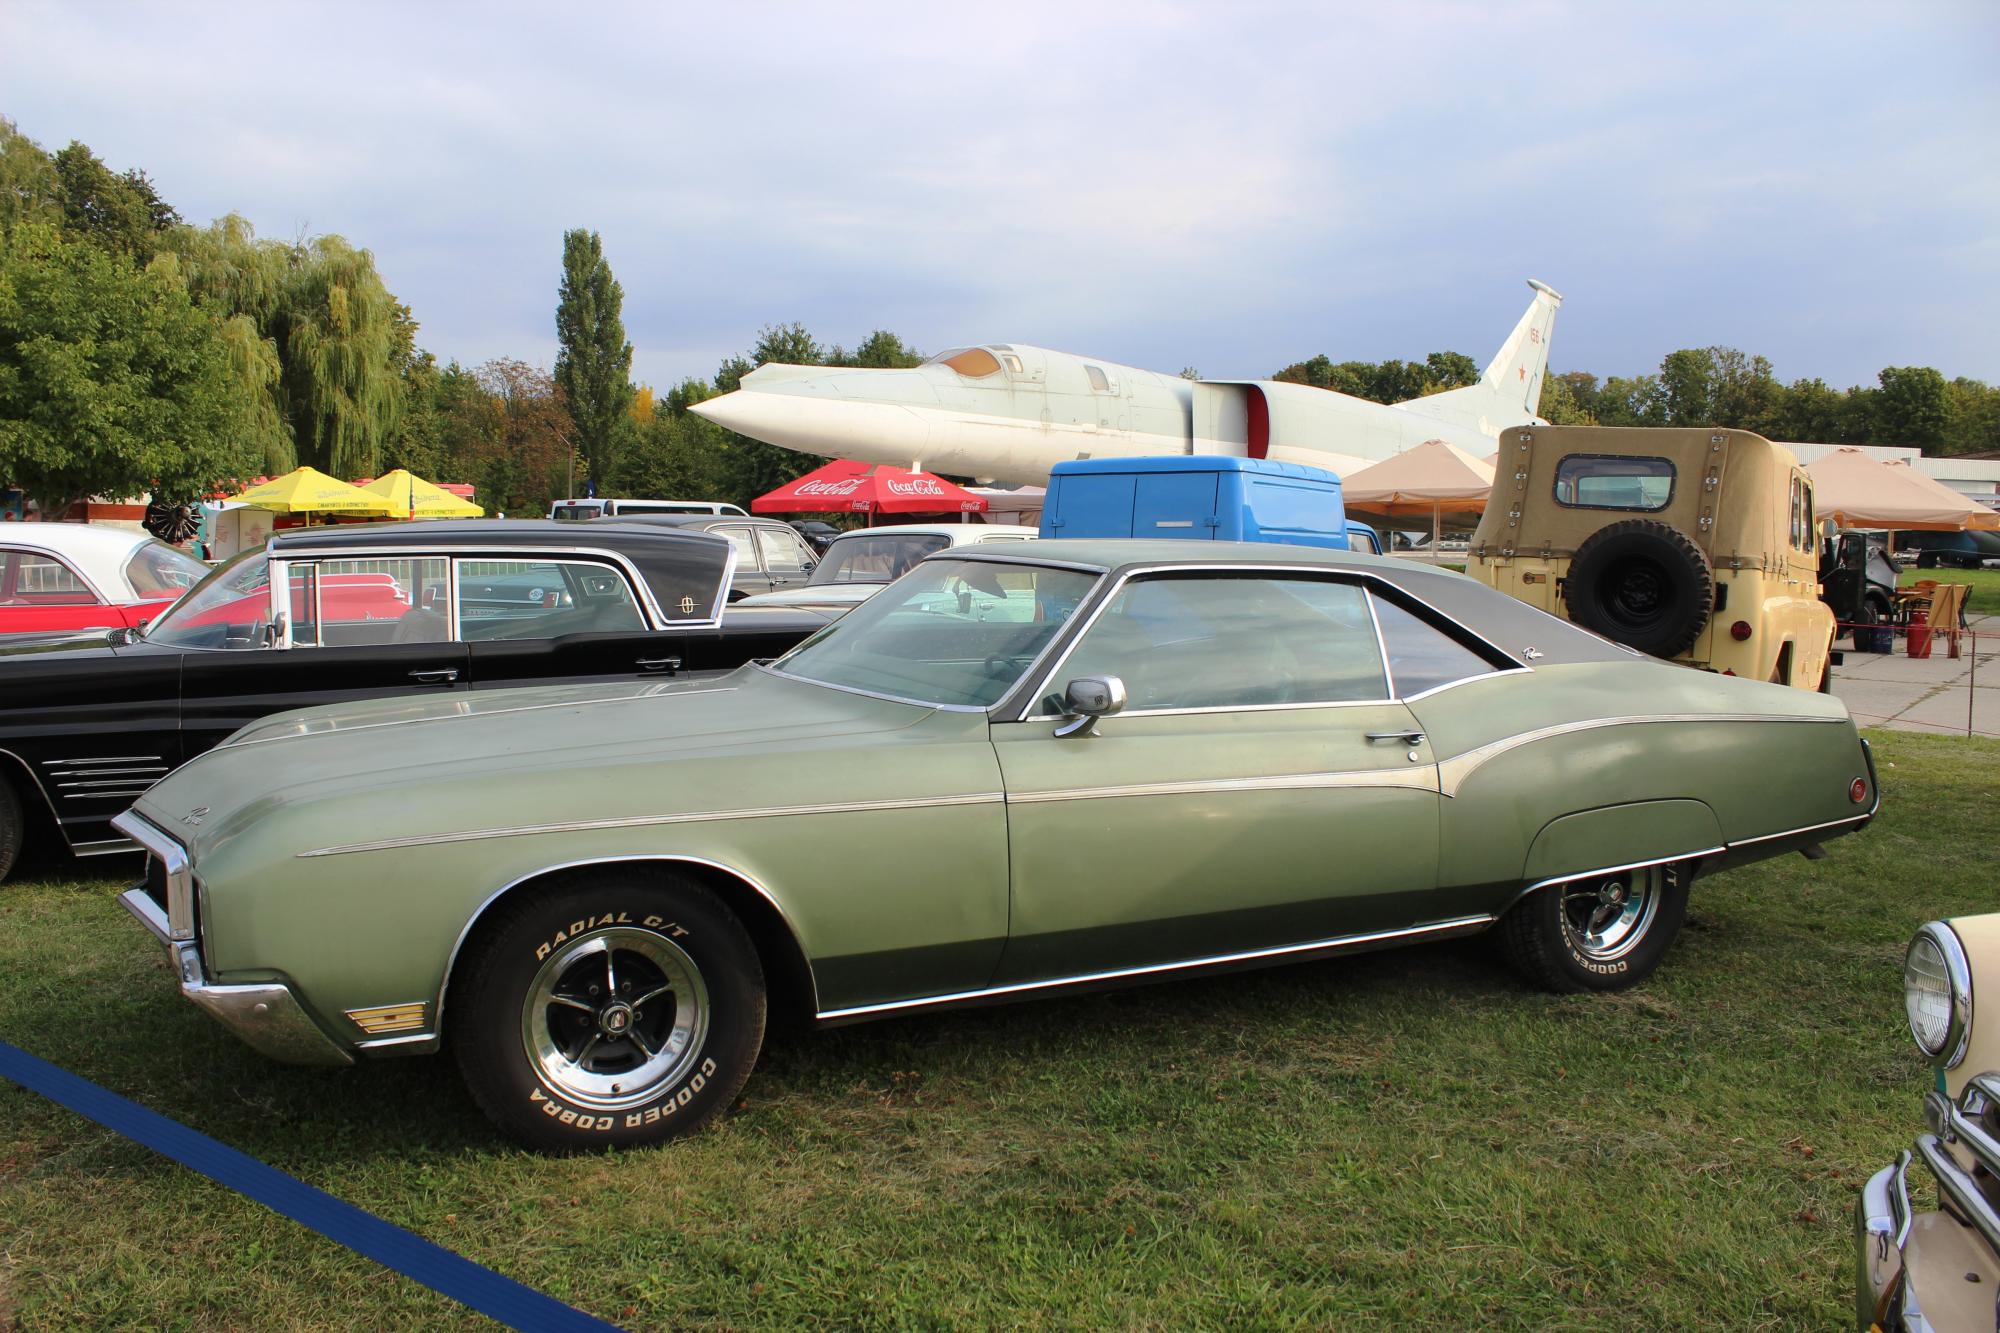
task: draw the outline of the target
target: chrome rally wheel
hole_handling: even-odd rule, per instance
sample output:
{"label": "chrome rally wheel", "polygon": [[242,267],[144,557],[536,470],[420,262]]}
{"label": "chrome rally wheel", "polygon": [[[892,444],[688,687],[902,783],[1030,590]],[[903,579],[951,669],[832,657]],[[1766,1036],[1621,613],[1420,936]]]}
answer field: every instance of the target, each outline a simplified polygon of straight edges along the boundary
{"label": "chrome rally wheel", "polygon": [[1593,874],[1540,887],[1524,895],[1502,918],[1497,933],[1510,962],[1528,979],[1543,988],[1560,992],[1620,990],[1638,983],[1653,972],[1678,933],[1685,911],[1694,862]]}
{"label": "chrome rally wheel", "polygon": [[764,975],[756,946],[721,897],[676,868],[641,863],[574,870],[506,897],[480,922],[455,968],[444,1008],[445,1035],[470,1091],[495,1124],[534,1148],[557,1152],[645,1145],[692,1134],[729,1107],[747,1080],[761,1048],[766,1018]]}
{"label": "chrome rally wheel", "polygon": [[660,1085],[677,1081],[701,1052],[708,1025],[709,996],[697,965],[677,944],[653,931],[614,926],[575,937],[549,956],[531,983],[521,1016],[523,1049],[548,1089],[587,1107],[616,1110],[644,1103]]}
{"label": "chrome rally wheel", "polygon": [[1657,866],[1600,877],[1593,877],[1560,885],[1562,903],[1561,922],[1566,941],[1579,956],[1601,964],[1624,958],[1646,938],[1658,908],[1665,869]]}

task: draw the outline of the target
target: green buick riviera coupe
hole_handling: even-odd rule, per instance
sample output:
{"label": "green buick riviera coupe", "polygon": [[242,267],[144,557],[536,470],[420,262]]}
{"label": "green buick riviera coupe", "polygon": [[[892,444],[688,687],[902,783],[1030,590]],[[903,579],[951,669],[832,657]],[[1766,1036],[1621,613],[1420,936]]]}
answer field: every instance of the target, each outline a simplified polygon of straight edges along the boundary
{"label": "green buick riviera coupe", "polygon": [[727,1106],[752,1072],[770,1006],[833,1023],[1442,939],[1491,929],[1532,982],[1561,990],[1615,990],[1647,976],[1673,940],[1696,876],[1818,844],[1868,823],[1878,801],[1868,752],[1838,700],[1638,656],[1456,574],[1376,558],[1282,546],[1112,541],[1023,543],[943,551],[782,658],[709,680],[513,690],[435,700],[387,699],[283,714],[256,722],[154,786],[118,826],[150,851],[148,881],[124,902],[167,946],[183,993],[272,1057],[326,1063],[450,1048],[478,1102],[511,1134],[548,1150],[645,1143],[691,1132]]}

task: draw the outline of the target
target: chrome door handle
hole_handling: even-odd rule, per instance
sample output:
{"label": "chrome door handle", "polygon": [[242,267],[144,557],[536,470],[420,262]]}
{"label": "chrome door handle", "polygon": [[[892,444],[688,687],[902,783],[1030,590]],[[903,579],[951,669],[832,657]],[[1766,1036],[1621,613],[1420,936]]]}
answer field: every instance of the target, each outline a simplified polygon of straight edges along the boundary
{"label": "chrome door handle", "polygon": [[637,659],[636,664],[640,669],[647,671],[657,671],[664,670],[670,674],[678,671],[682,665],[682,659],[678,657],[664,657],[662,658],[647,658]]}
{"label": "chrome door handle", "polygon": [[446,669],[422,669],[410,671],[409,676],[412,680],[425,684],[449,684],[455,682],[460,675],[457,669],[444,668]]}
{"label": "chrome door handle", "polygon": [[1382,731],[1366,733],[1366,739],[1371,742],[1390,741],[1397,741],[1413,747],[1420,745],[1425,740],[1425,734],[1422,730],[1406,729],[1402,730]]}

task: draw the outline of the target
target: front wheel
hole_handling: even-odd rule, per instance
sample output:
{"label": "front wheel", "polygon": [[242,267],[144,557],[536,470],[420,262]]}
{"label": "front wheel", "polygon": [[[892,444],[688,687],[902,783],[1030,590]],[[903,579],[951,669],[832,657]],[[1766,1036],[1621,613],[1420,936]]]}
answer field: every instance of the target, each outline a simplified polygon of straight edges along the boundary
{"label": "front wheel", "polygon": [[22,845],[25,833],[24,814],[19,795],[9,777],[4,771],[0,771],[0,881],[4,881],[14,865]]}
{"label": "front wheel", "polygon": [[1692,865],[1662,865],[1565,881],[1536,890],[1516,904],[1501,921],[1500,936],[1511,963],[1532,982],[1555,992],[1615,991],[1637,984],[1655,969],[1676,936],[1685,914]]}
{"label": "front wheel", "polygon": [[464,964],[464,1006],[451,1036],[467,1087],[497,1126],[534,1148],[558,1152],[654,1143],[694,1133],[728,1106],[745,1083],[760,1051],[766,1016],[765,986],[756,950],[738,920],[710,891],[678,872],[620,868],[579,874],[503,906]]}

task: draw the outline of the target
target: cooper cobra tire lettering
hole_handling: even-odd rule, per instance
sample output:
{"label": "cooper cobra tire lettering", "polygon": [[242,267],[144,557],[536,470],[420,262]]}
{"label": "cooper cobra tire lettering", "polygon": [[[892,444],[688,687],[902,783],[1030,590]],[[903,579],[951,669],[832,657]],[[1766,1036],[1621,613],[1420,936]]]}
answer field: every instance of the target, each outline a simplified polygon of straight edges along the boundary
{"label": "cooper cobra tire lettering", "polygon": [[[761,960],[741,924],[712,890],[681,870],[655,865],[604,865],[565,873],[512,895],[492,909],[464,951],[453,982],[466,998],[446,1036],[473,1097],[500,1128],[539,1150],[561,1152],[656,1143],[693,1133],[730,1107],[755,1065],[765,1026],[765,993]],[[629,1030],[651,1034],[645,1043],[621,1035]],[[608,962],[616,984],[602,995]]]}
{"label": "cooper cobra tire lettering", "polygon": [[1619,957],[1593,957],[1578,947],[1562,921],[1564,883],[1551,884],[1526,896],[1510,909],[1494,932],[1510,962],[1528,980],[1545,989],[1560,992],[1613,991],[1636,985],[1652,973],[1673,941],[1684,918],[1693,863],[1629,871],[1628,876],[1648,875],[1658,902],[1636,932],[1621,945]]}

